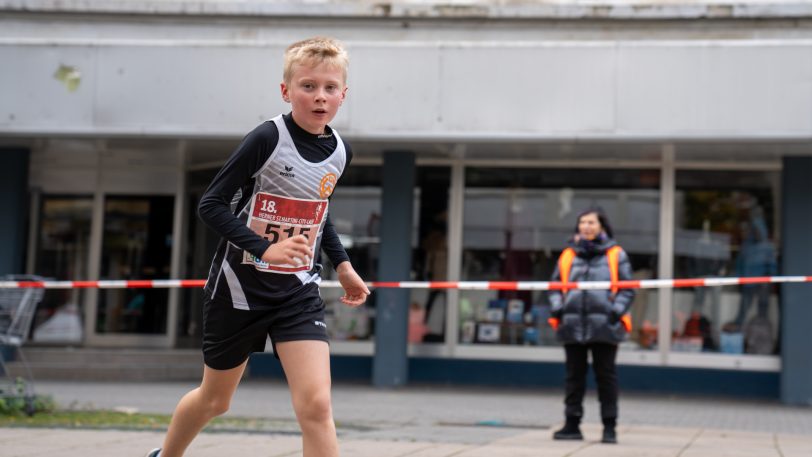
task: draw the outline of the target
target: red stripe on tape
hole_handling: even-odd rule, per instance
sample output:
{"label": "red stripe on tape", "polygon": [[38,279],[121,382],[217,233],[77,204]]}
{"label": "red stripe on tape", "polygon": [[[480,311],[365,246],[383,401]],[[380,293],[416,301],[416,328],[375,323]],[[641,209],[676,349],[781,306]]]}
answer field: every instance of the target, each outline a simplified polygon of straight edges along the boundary
{"label": "red stripe on tape", "polygon": [[752,284],[767,283],[771,282],[770,277],[743,277],[738,280],[739,284]]}
{"label": "red stripe on tape", "polygon": [[640,288],[641,282],[638,280],[619,280],[621,281],[617,281],[616,285],[620,288],[631,288],[633,289]]}
{"label": "red stripe on tape", "polygon": [[488,282],[488,290],[517,290],[518,285],[517,282],[496,281]]}
{"label": "red stripe on tape", "polygon": [[677,288],[686,287],[701,287],[705,285],[705,278],[699,278],[695,279],[673,279],[673,287]]}

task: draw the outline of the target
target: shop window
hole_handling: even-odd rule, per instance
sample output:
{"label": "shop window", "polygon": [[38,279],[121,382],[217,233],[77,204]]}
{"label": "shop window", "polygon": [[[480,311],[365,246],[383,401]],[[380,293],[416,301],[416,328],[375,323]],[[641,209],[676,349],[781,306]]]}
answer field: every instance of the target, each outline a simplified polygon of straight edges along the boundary
{"label": "shop window", "polygon": [[[351,166],[342,178],[330,201],[330,217],[356,270],[365,281],[377,281],[380,242],[381,192],[380,167],[364,166]],[[409,280],[428,281],[447,279],[448,200],[450,181],[450,167],[417,167],[414,192],[412,237],[410,241],[412,248],[411,271]],[[339,300],[343,290],[323,288],[322,293],[328,312],[328,326],[333,340],[369,340],[374,338],[374,316],[376,297],[374,290],[365,306],[354,308],[345,307]],[[409,343],[441,343],[445,340],[446,292],[414,288],[410,293]],[[327,265],[323,274],[325,279],[335,279],[335,271],[324,254],[321,261]]]}
{"label": "shop window", "polygon": [[[674,268],[676,277],[710,277],[727,276],[744,277],[777,275],[779,250],[777,239],[779,224],[780,172],[755,171],[678,171],[676,175]],[[672,350],[683,352],[719,352],[733,354],[777,354],[780,316],[779,301],[779,288],[771,284],[753,284],[744,286],[685,289],[674,289]]]}
{"label": "shop window", "polygon": [[[550,281],[558,257],[573,234],[578,212],[592,206],[600,206],[608,214],[617,241],[630,256],[635,279],[657,278],[657,251],[659,235],[659,170],[617,170],[470,168],[466,172],[466,184],[464,205],[462,279],[469,281]],[[546,324],[550,311],[547,293],[540,291],[462,291],[459,306],[459,336],[461,344],[496,344],[541,346],[557,344],[554,331]],[[654,349],[657,340],[658,292],[639,290],[630,310],[634,326],[630,339],[623,346],[634,349]]]}
{"label": "shop window", "polygon": [[[62,196],[44,195],[41,200],[37,231],[37,244],[34,273],[38,275],[57,280],[85,280],[88,276],[88,259],[93,200],[90,196]],[[84,293],[83,289],[52,289],[45,292],[43,299],[39,304],[31,335],[32,340],[43,343],[79,343],[83,340],[82,307]]]}

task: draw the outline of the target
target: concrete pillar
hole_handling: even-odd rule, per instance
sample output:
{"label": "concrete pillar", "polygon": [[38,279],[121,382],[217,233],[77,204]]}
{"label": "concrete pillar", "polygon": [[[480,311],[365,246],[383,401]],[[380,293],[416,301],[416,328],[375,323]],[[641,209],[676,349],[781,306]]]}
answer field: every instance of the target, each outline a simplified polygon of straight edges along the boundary
{"label": "concrete pillar", "polygon": [[[781,399],[783,403],[799,405],[812,405],[812,353],[809,349],[810,340],[809,336],[812,329],[812,283],[782,285],[781,306],[781,355],[782,361],[781,384]],[[783,161],[782,188],[782,235],[781,239],[782,275],[799,275],[812,276],[812,240],[810,233],[812,226],[812,157],[785,157]]]}
{"label": "concrete pillar", "polygon": [[[378,281],[404,281],[410,279],[413,197],[415,178],[415,157],[413,152],[384,152],[382,184],[382,205],[380,231],[381,243],[378,270]],[[372,371],[374,387],[392,387],[405,385],[408,380],[407,336],[408,326],[409,290],[385,288],[376,290],[375,347]]]}

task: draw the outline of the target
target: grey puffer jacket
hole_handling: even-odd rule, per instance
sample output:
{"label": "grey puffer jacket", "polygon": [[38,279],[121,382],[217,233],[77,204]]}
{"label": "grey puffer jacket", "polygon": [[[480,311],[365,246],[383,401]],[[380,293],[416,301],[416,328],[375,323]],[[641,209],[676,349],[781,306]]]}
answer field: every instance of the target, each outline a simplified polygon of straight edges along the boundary
{"label": "grey puffer jacket", "polygon": [[[634,294],[633,289],[621,289],[613,296],[611,290],[570,290],[565,295],[560,291],[550,291],[549,296],[552,316],[560,320],[557,335],[559,340],[565,344],[582,343],[609,343],[616,344],[624,340],[627,333],[619,319],[630,307]],[[606,251],[617,243],[613,240],[607,239],[588,250],[571,241],[570,245],[576,252],[569,275],[569,282],[582,281],[610,281],[611,277]],[[620,280],[631,280],[632,271],[628,256],[622,249],[618,257],[619,263],[618,276]],[[560,281],[560,272],[557,264],[551,280]]]}

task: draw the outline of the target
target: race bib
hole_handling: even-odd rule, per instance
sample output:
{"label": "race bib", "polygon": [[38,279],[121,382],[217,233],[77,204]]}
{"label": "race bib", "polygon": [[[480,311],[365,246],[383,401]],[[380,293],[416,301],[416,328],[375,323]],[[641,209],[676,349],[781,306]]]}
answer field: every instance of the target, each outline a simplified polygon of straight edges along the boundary
{"label": "race bib", "polygon": [[[259,192],[253,198],[247,224],[249,228],[260,236],[275,244],[297,235],[303,235],[307,237],[310,250],[314,249],[319,232],[327,212],[328,200],[307,200],[280,196]],[[245,250],[242,263],[254,265],[257,270],[269,272],[284,273],[293,273],[312,270],[315,255],[311,255],[309,263],[304,265],[284,264],[268,264]]]}

